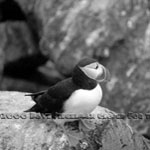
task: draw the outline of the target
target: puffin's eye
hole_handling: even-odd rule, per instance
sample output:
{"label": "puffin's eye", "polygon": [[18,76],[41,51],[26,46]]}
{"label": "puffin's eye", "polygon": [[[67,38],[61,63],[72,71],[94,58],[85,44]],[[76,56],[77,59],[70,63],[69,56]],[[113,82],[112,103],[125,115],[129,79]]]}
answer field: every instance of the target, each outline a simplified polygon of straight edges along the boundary
{"label": "puffin's eye", "polygon": [[98,69],[99,66],[98,65],[97,63],[95,69]]}

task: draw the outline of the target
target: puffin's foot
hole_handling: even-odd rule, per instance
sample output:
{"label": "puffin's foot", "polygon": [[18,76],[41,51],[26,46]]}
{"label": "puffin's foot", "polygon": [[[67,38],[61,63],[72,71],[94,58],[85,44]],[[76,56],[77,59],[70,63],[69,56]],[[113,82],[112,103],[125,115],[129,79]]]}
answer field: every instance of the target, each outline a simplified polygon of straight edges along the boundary
{"label": "puffin's foot", "polygon": [[79,130],[85,132],[83,131],[88,131],[96,129],[95,128],[95,124],[89,121],[84,119],[80,119],[79,122]]}
{"label": "puffin's foot", "polygon": [[81,132],[73,131],[75,130],[72,131],[68,129],[66,129],[63,125],[62,127],[63,131],[67,137],[68,141],[70,147],[75,147],[83,137],[83,133]]}

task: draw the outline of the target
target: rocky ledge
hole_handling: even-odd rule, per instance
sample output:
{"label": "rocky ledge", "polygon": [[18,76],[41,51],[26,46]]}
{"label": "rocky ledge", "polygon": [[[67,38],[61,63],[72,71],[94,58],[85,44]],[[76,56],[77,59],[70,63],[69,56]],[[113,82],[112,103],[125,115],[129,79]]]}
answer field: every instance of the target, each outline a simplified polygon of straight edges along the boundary
{"label": "rocky ledge", "polygon": [[[0,92],[0,149],[4,150],[8,149],[15,150],[29,150],[27,149],[34,150],[34,149],[41,150],[65,150],[69,149],[82,150],[86,149],[87,150],[146,150],[150,149],[150,142],[141,135],[132,131],[131,127],[122,119],[116,118],[117,114],[105,108],[99,106],[91,113],[95,118],[94,120],[91,116],[91,119],[85,120],[96,125],[95,129],[89,131],[85,131],[82,135],[81,139],[74,147],[70,147],[67,136],[63,130],[61,126],[57,125],[52,119],[40,116],[39,114],[33,113],[32,114],[28,113],[24,113],[22,112],[30,107],[34,104],[30,97],[24,97],[25,93],[17,92]],[[66,124],[66,130],[75,134],[76,135],[80,135],[77,125],[75,130],[72,129],[76,124]]]}

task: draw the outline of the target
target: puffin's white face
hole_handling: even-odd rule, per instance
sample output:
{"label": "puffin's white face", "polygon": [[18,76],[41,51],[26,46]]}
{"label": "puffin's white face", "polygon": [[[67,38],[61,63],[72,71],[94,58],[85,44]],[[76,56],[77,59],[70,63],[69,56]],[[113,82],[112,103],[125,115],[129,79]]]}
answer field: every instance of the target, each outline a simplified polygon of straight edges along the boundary
{"label": "puffin's white face", "polygon": [[102,65],[97,62],[93,62],[95,63],[92,63],[83,67],[80,67],[81,70],[90,78],[95,80],[99,82],[108,81],[110,80],[110,74],[108,70]]}

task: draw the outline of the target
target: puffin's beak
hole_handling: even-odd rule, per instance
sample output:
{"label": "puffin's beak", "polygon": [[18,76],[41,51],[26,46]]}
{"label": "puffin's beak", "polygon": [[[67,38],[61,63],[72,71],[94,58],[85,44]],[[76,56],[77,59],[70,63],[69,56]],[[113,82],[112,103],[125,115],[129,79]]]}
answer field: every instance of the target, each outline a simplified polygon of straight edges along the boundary
{"label": "puffin's beak", "polygon": [[[108,68],[107,70],[103,65],[99,64],[100,72],[98,76],[97,77],[97,81],[100,82],[109,82],[111,80],[111,76],[109,70],[108,72]],[[101,71],[102,70],[104,71]]]}

